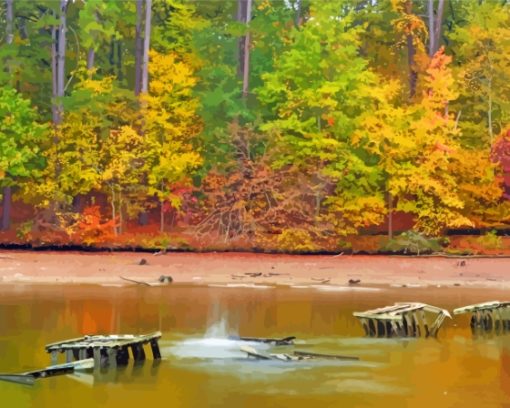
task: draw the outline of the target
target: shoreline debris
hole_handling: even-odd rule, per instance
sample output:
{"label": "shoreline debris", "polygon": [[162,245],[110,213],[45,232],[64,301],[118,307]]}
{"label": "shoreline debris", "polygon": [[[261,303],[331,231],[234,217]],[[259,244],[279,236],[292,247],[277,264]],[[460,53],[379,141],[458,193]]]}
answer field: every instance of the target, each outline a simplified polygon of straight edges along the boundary
{"label": "shoreline debris", "polygon": [[[407,303],[399,302],[393,305],[371,310],[363,312],[354,312],[353,315],[358,318],[367,336],[372,337],[420,337],[422,333],[427,337],[436,337],[439,330],[446,317],[451,318],[450,313],[444,309],[422,303],[412,302]],[[437,314],[435,321],[430,325],[425,312]]]}

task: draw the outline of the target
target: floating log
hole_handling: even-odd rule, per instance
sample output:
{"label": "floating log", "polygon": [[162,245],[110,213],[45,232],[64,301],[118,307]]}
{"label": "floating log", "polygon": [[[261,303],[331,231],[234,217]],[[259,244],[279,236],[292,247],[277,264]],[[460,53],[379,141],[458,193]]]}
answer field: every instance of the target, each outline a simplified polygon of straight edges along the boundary
{"label": "floating log", "polygon": [[510,330],[510,301],[490,301],[481,303],[470,305],[455,309],[453,310],[454,315],[469,313],[471,313],[470,325],[473,332],[490,332],[494,331],[497,333],[504,331]]}
{"label": "floating log", "polygon": [[[427,337],[431,336],[435,337],[446,317],[451,318],[450,313],[446,310],[422,303],[413,302],[407,303],[398,302],[393,305],[366,311],[353,313],[354,316],[358,318],[368,337],[421,337],[422,333]],[[437,318],[430,327],[425,316],[425,312],[437,314]]]}
{"label": "floating log", "polygon": [[27,385],[33,385],[36,379],[72,373],[76,371],[87,370],[94,368],[94,359],[86,359],[68,363],[48,366],[42,369],[16,374],[0,374],[0,380]]}
{"label": "floating log", "polygon": [[278,339],[276,338],[265,338],[249,337],[229,336],[228,339],[233,340],[239,341],[254,342],[269,344],[278,346],[283,345],[290,345],[294,344],[295,336],[292,336]]}
{"label": "floating log", "polygon": [[131,348],[133,357],[136,362],[144,361],[146,357],[144,345],[150,344],[151,349],[154,361],[161,358],[158,341],[161,337],[161,332],[144,335],[91,335],[49,344],[45,346],[46,351],[51,354],[52,363],[56,363],[58,358],[58,354],[65,353],[66,358],[66,362],[70,362],[74,359],[93,358],[97,366],[104,365],[108,365],[111,367],[128,364],[129,357],[129,353],[128,349]]}

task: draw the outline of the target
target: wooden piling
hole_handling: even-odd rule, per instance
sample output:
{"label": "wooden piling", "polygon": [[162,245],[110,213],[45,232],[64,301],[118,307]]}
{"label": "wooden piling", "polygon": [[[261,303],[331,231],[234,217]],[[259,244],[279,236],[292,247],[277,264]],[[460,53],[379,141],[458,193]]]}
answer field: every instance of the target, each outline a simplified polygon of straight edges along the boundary
{"label": "wooden piling", "polygon": [[157,340],[154,339],[150,341],[150,344],[153,357],[154,360],[161,359],[161,356],[159,346]]}
{"label": "wooden piling", "polygon": [[145,352],[142,344],[138,343],[131,345],[132,354],[135,361],[136,362],[140,362],[145,360],[146,356],[145,357]]}
{"label": "wooden piling", "polygon": [[52,351],[51,354],[51,363],[52,365],[56,365],[58,362],[58,351]]}

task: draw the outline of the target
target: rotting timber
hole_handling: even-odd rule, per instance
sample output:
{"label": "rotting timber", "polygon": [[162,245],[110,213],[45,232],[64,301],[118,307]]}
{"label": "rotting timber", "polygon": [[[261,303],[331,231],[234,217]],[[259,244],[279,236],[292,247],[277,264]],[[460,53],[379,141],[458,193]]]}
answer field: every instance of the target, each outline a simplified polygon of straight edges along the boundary
{"label": "rotting timber", "polygon": [[161,332],[155,332],[155,333],[143,335],[93,335],[49,344],[45,346],[46,351],[51,354],[51,358],[52,364],[56,364],[58,360],[58,353],[65,353],[65,358],[67,362],[89,358],[93,358],[96,367],[105,366],[115,367],[118,365],[127,365],[129,360],[130,350],[135,363],[145,361],[146,355],[143,345],[150,344],[151,349],[154,360],[160,360],[161,356],[158,341],[161,337]]}
{"label": "rotting timber", "polygon": [[488,302],[481,303],[465,306],[460,308],[454,309],[453,313],[456,315],[468,313],[472,314],[470,322],[470,325],[473,332],[492,332],[493,330],[497,333],[510,330],[510,301],[490,301]]}
{"label": "rotting timber", "polygon": [[[353,315],[358,318],[367,336],[374,337],[422,337],[436,337],[438,332],[446,317],[451,318],[451,316],[447,310],[426,304],[413,302],[398,302],[393,305],[371,310],[363,312],[354,312]],[[432,314],[437,316],[431,324],[428,319],[427,314]]]}

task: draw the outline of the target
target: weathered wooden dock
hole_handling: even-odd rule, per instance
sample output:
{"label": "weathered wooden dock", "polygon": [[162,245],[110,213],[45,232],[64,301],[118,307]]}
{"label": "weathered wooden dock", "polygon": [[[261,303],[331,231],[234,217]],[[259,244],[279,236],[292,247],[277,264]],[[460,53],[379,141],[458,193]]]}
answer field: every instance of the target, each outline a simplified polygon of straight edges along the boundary
{"label": "weathered wooden dock", "polygon": [[488,302],[481,303],[465,306],[460,308],[454,309],[453,313],[456,315],[468,313],[472,314],[470,322],[470,325],[473,331],[493,332],[510,331],[510,301],[490,301]]}
{"label": "weathered wooden dock", "polygon": [[130,357],[129,349],[131,349],[131,354],[135,362],[145,361],[146,355],[143,345],[150,344],[151,349],[154,360],[160,359],[161,357],[158,341],[161,337],[161,332],[144,335],[95,335],[82,337],[49,344],[44,347],[51,356],[52,365],[58,363],[58,354],[65,354],[65,359],[68,363],[74,360],[79,360],[93,357],[96,367],[107,366],[114,367],[118,365],[127,365]]}
{"label": "weathered wooden dock", "polygon": [[[353,315],[358,318],[367,336],[374,337],[419,337],[423,335],[426,337],[435,337],[444,321],[446,317],[451,318],[449,311],[437,307],[422,303],[412,302],[398,302],[393,305],[367,311],[363,312],[354,312]],[[437,315],[434,321],[430,323],[426,313]]]}

